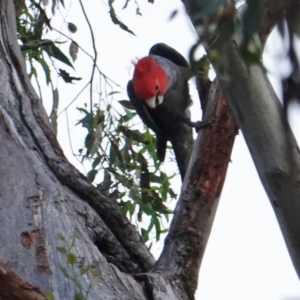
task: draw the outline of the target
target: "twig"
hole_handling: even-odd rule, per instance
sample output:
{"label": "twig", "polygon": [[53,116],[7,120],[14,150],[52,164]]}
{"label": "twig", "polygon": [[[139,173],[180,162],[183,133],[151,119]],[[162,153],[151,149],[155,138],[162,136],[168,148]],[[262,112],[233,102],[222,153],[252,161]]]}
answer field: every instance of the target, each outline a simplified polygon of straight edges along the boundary
{"label": "twig", "polygon": [[[74,40],[70,37],[62,32],[54,28],[51,29],[57,32],[68,39],[72,42],[73,42],[77,44],[79,49],[82,51],[89,57],[93,60],[94,59],[92,55],[90,54],[83,48]],[[116,82],[103,73],[100,69],[98,65],[96,65],[96,69],[97,69],[100,75],[104,77],[107,83],[107,84],[111,85],[107,82],[109,81],[113,84],[122,89],[124,90],[126,90],[122,87]]]}
{"label": "twig", "polygon": [[53,43],[53,41],[49,40],[43,40],[38,42],[25,44],[20,46],[21,50],[21,51],[37,49],[40,47],[45,46],[52,45]]}
{"label": "twig", "polygon": [[63,112],[69,108],[77,99],[80,95],[86,88],[89,84],[89,82],[88,82],[75,97],[63,110],[58,113],[58,116]]}
{"label": "twig", "polygon": [[90,30],[90,34],[91,36],[94,53],[93,61],[93,65],[91,74],[90,83],[90,111],[92,115],[93,107],[93,83],[94,75],[96,67],[97,57],[97,51],[95,43],[95,39],[92,27],[89,20],[83,5],[82,0],[79,0],[80,5],[85,18]]}

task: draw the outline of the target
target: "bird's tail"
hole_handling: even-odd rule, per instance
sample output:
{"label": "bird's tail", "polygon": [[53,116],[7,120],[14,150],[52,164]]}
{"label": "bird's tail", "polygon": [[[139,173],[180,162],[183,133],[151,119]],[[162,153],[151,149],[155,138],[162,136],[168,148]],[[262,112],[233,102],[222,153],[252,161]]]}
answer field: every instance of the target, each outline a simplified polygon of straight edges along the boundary
{"label": "bird's tail", "polygon": [[192,152],[193,146],[194,141],[193,140],[191,128],[187,128],[185,136],[178,134],[179,135],[175,138],[171,140],[175,156],[179,170],[181,176],[182,182],[183,182],[186,172],[188,168],[190,157]]}
{"label": "bird's tail", "polygon": [[167,145],[167,140],[163,137],[160,135],[156,135],[157,140],[156,143],[157,152],[157,156],[160,162],[163,162],[165,158],[166,151]]}

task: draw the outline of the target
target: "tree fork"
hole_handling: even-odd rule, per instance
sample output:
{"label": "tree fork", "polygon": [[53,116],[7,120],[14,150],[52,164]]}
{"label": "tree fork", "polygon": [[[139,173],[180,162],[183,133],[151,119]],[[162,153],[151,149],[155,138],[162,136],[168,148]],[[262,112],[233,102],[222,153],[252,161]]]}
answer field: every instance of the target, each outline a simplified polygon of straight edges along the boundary
{"label": "tree fork", "polygon": [[[123,214],[119,209],[118,205],[102,195],[93,185],[87,182],[86,178],[67,161],[58,143],[55,135],[51,129],[51,126],[38,98],[32,87],[26,72],[19,46],[17,43],[16,35],[15,20],[10,18],[3,18],[2,23],[7,33],[5,37],[7,41],[8,48],[6,58],[8,64],[11,70],[12,80],[17,88],[17,92],[20,99],[21,114],[36,144],[40,153],[45,159],[49,167],[61,182],[66,185],[77,194],[92,207],[101,217],[131,257],[136,260],[142,271],[146,271],[153,265],[154,260],[134,227]],[[8,14],[12,2],[8,1],[6,10]],[[11,57],[13,64],[8,60]]]}
{"label": "tree fork", "polygon": [[206,106],[204,119],[211,121],[211,126],[201,130],[195,143],[181,193],[175,210],[174,215],[162,254],[152,270],[152,272],[163,272],[168,278],[172,278],[173,280],[180,279],[188,295],[192,300],[198,283],[198,275],[206,245],[208,240],[226,175],[227,169],[238,128],[234,118],[226,101],[220,90],[219,84],[216,79],[211,85]]}
{"label": "tree fork", "polygon": [[[156,266],[151,270],[154,260],[135,229],[120,211],[118,205],[105,197],[94,187],[86,181],[84,176],[68,163],[57,141],[42,105],[29,81],[17,41],[12,0],[1,1],[0,62],[1,66],[0,81],[3,87],[0,92],[1,105],[0,124],[0,135],[2,142],[0,149],[0,195],[1,207],[0,214],[1,242],[5,243],[5,247],[0,247],[0,258],[16,272],[24,278],[44,291],[52,291],[56,299],[71,299],[74,295],[74,284],[63,275],[59,267],[68,264],[56,248],[59,243],[58,234],[64,234],[68,240],[75,232],[80,234],[75,243],[74,254],[79,258],[94,266],[99,272],[89,294],[89,299],[99,299],[100,294],[109,299],[130,299],[134,300],[155,299],[193,299],[197,283],[198,272],[225,177],[234,138],[237,128],[229,112],[226,113],[225,103],[215,82],[211,91],[212,100],[207,103],[205,118],[213,121],[212,125],[199,135],[183,189],[166,242],[165,248]],[[101,248],[108,241],[113,249],[118,247],[119,252],[110,251],[116,260],[132,260],[133,265],[120,270],[112,263],[108,263]],[[92,279],[86,273],[81,279],[81,285],[88,287]],[[216,160],[213,164],[208,163],[213,156]],[[74,267],[80,271],[80,265]],[[140,274],[131,275],[132,271]]]}

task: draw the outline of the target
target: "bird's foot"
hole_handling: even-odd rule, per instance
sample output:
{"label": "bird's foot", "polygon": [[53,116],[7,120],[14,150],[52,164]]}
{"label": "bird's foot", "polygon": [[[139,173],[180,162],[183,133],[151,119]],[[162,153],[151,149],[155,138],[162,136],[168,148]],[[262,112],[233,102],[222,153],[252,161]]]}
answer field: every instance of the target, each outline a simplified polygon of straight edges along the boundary
{"label": "bird's foot", "polygon": [[193,127],[194,127],[197,133],[198,133],[199,130],[207,127],[211,125],[211,122],[209,121],[198,121],[196,122],[191,122]]}

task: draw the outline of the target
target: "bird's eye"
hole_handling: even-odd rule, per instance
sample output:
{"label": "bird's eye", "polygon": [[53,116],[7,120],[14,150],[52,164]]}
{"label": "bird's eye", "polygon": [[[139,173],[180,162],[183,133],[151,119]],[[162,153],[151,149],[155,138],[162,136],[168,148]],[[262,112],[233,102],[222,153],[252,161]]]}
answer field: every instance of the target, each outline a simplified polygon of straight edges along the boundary
{"label": "bird's eye", "polygon": [[156,84],[155,89],[158,90],[159,88],[158,84],[157,86]]}

